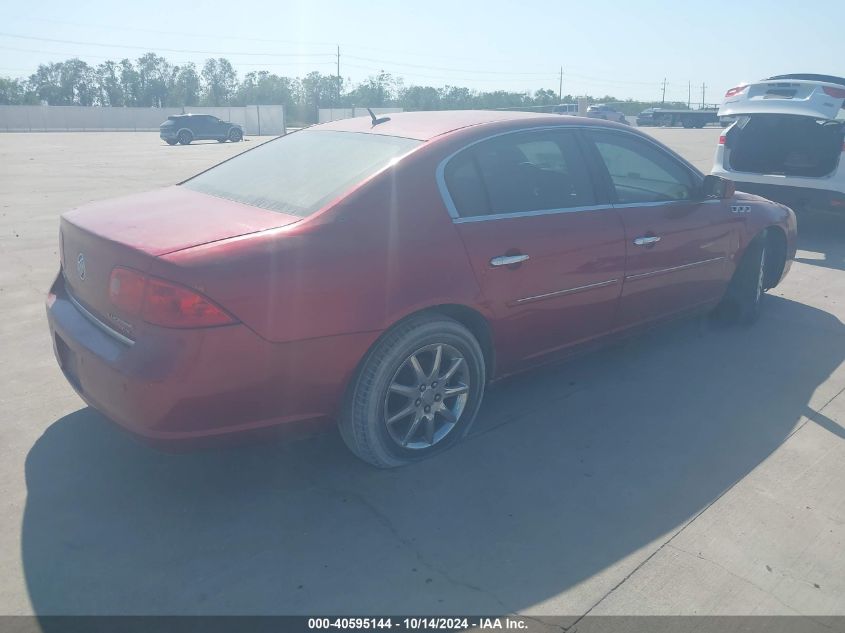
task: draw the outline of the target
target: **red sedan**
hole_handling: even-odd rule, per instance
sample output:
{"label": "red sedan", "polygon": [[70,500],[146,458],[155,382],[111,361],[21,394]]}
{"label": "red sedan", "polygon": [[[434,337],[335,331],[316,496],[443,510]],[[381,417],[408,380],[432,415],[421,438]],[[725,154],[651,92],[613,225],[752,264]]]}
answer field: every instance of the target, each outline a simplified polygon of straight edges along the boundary
{"label": "red sedan", "polygon": [[337,422],[344,440],[357,456],[382,468],[405,464],[445,449],[466,435],[478,411],[487,382],[565,356],[601,338],[628,333],[668,318],[716,309],[727,318],[751,323],[759,313],[762,293],[783,279],[795,254],[796,220],[789,208],[733,190],[732,182],[701,173],[666,147],[627,126],[587,119],[518,113],[461,111],[393,114],[381,119],[356,118],[317,126],[271,141],[171,188],[88,205],[65,214],[61,220],[61,271],[47,296],[48,315],[56,356],[66,377],[86,402],[138,436],[168,442],[243,432],[269,426]]}

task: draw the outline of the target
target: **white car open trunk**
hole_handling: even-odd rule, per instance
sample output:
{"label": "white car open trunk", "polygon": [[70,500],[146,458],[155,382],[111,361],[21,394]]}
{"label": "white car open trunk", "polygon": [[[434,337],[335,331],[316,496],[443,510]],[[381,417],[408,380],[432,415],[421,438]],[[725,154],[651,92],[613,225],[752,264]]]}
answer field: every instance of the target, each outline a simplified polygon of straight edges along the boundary
{"label": "white car open trunk", "polygon": [[825,177],[835,172],[840,162],[845,143],[845,80],[831,76],[805,74],[801,75],[783,75],[732,89],[727,95],[718,115],[737,117],[737,122],[727,131],[724,141],[724,167],[732,171],[756,174],[818,178]]}

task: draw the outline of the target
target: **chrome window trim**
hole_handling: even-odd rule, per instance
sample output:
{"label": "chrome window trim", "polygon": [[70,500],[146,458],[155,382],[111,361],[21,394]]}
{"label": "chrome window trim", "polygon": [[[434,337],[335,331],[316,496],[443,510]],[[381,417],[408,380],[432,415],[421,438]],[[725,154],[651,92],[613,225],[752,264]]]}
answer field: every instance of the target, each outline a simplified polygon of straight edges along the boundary
{"label": "chrome window trim", "polygon": [[709,204],[722,202],[718,199],[707,199],[705,200],[679,200],[636,203],[593,205],[556,209],[483,215],[453,218],[453,223],[457,224],[504,219],[571,213],[602,210],[634,208],[656,207],[687,203],[692,204]]}
{"label": "chrome window trim", "polygon": [[[563,124],[520,128],[490,135],[469,143],[442,159],[436,168],[435,177],[439,192],[449,215],[455,224],[493,220],[592,211],[612,208],[616,209],[675,204],[686,202],[704,204],[702,203],[722,202],[717,199],[691,200],[676,200],[652,202],[615,204],[611,203],[573,207],[527,211],[464,217],[459,214],[445,182],[445,169],[449,162],[458,154],[480,143],[506,135],[537,131],[562,130],[596,130],[629,135],[645,141],[660,150],[667,151],[667,148],[661,145],[655,140],[631,130],[611,128],[604,126]],[[669,148],[668,153],[695,177],[702,178],[702,174],[682,157]]]}
{"label": "chrome window trim", "polygon": [[722,202],[722,199],[710,198],[702,200],[686,199],[663,201],[631,203],[612,204],[613,208],[618,209],[664,206],[682,204],[697,204],[695,205],[718,203]]}
{"label": "chrome window trim", "polygon": [[515,300],[512,304],[519,305],[530,302],[571,294],[590,289],[594,289],[611,285],[618,283],[618,278],[577,287],[550,292],[539,295],[531,296]]}
{"label": "chrome window trim", "polygon": [[626,275],[624,280],[645,278],[655,276],[666,273],[691,268],[697,266],[724,260],[724,256],[717,257],[668,268],[631,275]]}
{"label": "chrome window trim", "polygon": [[69,290],[66,289],[67,295],[70,301],[80,312],[88,320],[99,329],[116,340],[130,347],[134,345],[135,341],[125,336],[112,328],[103,322],[84,307],[73,297]]}
{"label": "chrome window trim", "polygon": [[453,224],[459,224],[492,220],[507,219],[567,213],[572,213],[605,209],[610,209],[610,205],[589,205],[584,206],[554,209],[494,214],[453,218]]}

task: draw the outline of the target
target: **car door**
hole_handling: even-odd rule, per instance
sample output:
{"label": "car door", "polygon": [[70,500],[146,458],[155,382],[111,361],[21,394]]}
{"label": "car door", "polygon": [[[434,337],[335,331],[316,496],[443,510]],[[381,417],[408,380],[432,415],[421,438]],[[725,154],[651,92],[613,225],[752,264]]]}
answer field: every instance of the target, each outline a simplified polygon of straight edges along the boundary
{"label": "car door", "polygon": [[724,201],[702,198],[702,176],[666,149],[639,134],[607,129],[585,130],[585,137],[591,141],[592,154],[598,165],[596,171],[603,175],[609,198],[619,211],[625,230],[626,262],[620,306],[619,326],[625,328],[716,302],[722,297],[729,279],[731,267],[728,256],[737,238],[737,224]]}
{"label": "car door", "polygon": [[218,133],[218,127],[219,121],[216,117],[209,115],[202,115],[198,117],[197,126],[199,135],[198,138],[205,140],[217,138]]}
{"label": "car door", "polygon": [[482,290],[483,298],[496,317],[493,327],[497,345],[497,361],[504,371],[535,362],[560,349],[595,337],[611,329],[620,291],[625,256],[624,231],[617,212],[609,205],[598,205],[576,130],[560,127],[503,134],[471,145],[442,164],[439,172],[443,193]]}

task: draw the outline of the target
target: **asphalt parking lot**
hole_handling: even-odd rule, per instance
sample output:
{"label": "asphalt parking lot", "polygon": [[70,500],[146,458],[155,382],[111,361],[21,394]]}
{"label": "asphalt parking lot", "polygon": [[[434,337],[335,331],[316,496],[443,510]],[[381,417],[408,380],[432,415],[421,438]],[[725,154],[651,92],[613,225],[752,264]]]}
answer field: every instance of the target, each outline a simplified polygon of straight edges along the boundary
{"label": "asphalt parking lot", "polygon": [[[44,314],[43,297],[57,271],[57,217],[65,209],[90,201],[171,184],[261,141],[167,147],[152,133],[72,133],[64,134],[0,134],[0,425],[4,459],[0,460],[0,614],[134,614],[519,613],[567,615],[574,620],[584,614],[845,614],[845,221],[802,223],[798,257],[787,280],[767,297],[761,322],[749,329],[718,329],[702,319],[678,323],[584,358],[509,380],[491,389],[469,440],[439,457],[404,469],[380,472],[354,459],[334,433],[293,443],[269,443],[181,455],[165,455],[138,444],[80,402],[54,362]],[[654,129],[652,134],[707,171],[720,129]]]}

